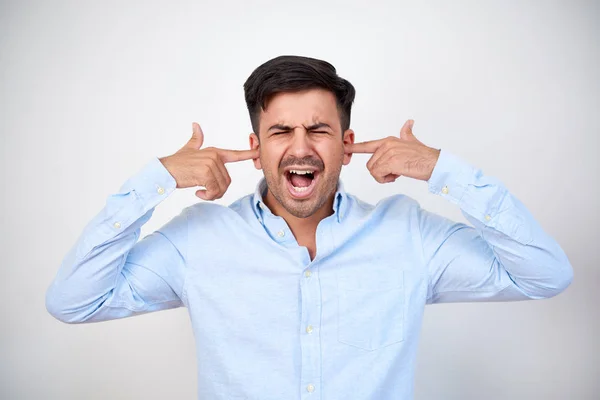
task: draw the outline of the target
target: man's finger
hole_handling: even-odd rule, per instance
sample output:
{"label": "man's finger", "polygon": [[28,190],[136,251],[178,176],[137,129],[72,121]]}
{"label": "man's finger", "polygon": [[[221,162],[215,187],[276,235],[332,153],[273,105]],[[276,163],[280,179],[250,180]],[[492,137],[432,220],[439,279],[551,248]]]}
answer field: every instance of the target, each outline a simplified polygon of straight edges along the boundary
{"label": "man's finger", "polygon": [[224,163],[242,161],[251,159],[255,159],[259,157],[259,149],[241,150],[233,150],[219,149],[218,153],[221,157]]}
{"label": "man's finger", "polygon": [[190,147],[194,149],[199,149],[201,148],[203,143],[204,137],[202,130],[199,124],[193,121],[192,126],[193,131],[192,136],[186,145],[186,147]]}
{"label": "man's finger", "polygon": [[226,192],[228,185],[227,185],[225,176],[221,168],[225,169],[224,165],[217,161],[212,164],[209,164],[209,168],[211,169],[215,184],[215,189],[213,193],[213,199],[219,198],[223,194]]}
{"label": "man's finger", "polygon": [[401,129],[400,134],[400,138],[406,140],[410,140],[414,139],[414,135],[412,132],[412,128],[414,124],[414,120],[413,120],[408,119],[404,124]]}
{"label": "man's finger", "polygon": [[378,140],[375,140],[349,144],[345,145],[345,149],[344,149],[346,153],[373,153],[382,145],[382,139]]}
{"label": "man's finger", "polygon": [[367,163],[366,167],[370,170],[374,167],[377,162],[383,157],[387,156],[390,151],[392,151],[392,149],[388,148],[379,148],[371,157]]}

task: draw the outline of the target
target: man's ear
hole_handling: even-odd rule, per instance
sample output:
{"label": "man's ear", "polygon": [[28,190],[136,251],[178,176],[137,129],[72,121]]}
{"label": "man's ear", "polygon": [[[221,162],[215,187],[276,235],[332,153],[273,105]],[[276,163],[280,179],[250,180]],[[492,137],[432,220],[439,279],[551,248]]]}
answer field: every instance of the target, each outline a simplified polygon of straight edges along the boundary
{"label": "man's ear", "polygon": [[[260,145],[259,140],[257,134],[253,133],[252,132],[249,136],[249,140],[250,148],[253,149],[259,149],[260,152]],[[262,168],[260,160],[260,158],[252,159],[256,169],[261,170]]]}
{"label": "man's ear", "polygon": [[[355,135],[353,130],[349,129],[344,132],[343,143],[345,148],[348,144],[353,144],[355,139]],[[348,165],[350,162],[352,157],[352,153],[349,154],[344,152],[343,165]]]}

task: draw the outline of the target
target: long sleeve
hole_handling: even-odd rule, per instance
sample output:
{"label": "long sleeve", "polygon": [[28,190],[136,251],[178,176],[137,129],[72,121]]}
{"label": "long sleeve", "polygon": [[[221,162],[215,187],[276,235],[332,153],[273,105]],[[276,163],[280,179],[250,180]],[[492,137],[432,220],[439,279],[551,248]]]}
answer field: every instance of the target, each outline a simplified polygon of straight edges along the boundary
{"label": "long sleeve", "polygon": [[428,188],[431,193],[440,195],[460,207],[462,213],[472,226],[456,222],[422,209],[419,210],[419,220],[424,260],[428,267],[429,283],[427,303],[479,301],[506,301],[549,298],[563,291],[572,282],[573,272],[569,260],[557,242],[546,233],[521,202],[497,179],[483,175],[482,171],[468,164],[449,152],[442,150],[431,177],[428,182]]}
{"label": "long sleeve", "polygon": [[181,294],[184,282],[187,240],[187,218],[184,210],[161,228],[138,241],[142,225],[149,220],[156,206],[175,190],[176,182],[158,159],[153,157],[139,172],[124,183],[119,192],[108,196],[105,206],[85,227],[81,235],[62,261],[58,272],[46,293],[46,308],[55,318],[68,323],[92,322],[127,317],[137,314],[182,306]]}

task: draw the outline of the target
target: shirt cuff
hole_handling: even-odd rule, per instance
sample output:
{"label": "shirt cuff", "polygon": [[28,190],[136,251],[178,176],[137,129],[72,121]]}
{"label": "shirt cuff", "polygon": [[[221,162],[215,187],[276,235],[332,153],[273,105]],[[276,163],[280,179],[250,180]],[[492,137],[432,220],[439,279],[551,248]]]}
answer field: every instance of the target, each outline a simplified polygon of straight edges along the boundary
{"label": "shirt cuff", "polygon": [[[458,205],[465,216],[473,225],[482,229],[486,227],[493,228],[524,242],[531,241],[530,235],[519,214],[514,212],[513,200],[505,186],[498,179],[484,175],[481,170],[469,164],[447,151],[441,150],[437,163],[428,182],[428,188],[430,192],[441,196]],[[517,234],[517,229],[522,232]]]}
{"label": "shirt cuff", "polygon": [[176,188],[176,182],[174,178],[168,171],[157,157],[153,157],[150,161],[146,163],[140,171],[125,182],[120,189],[120,193],[126,193],[133,190],[144,206],[144,210],[146,211],[155,207],[172,193]]}
{"label": "shirt cuff", "polygon": [[441,148],[437,162],[428,181],[428,189],[431,193],[439,195],[447,199],[455,204],[460,205],[463,197],[469,185],[473,179],[475,168],[449,152]]}

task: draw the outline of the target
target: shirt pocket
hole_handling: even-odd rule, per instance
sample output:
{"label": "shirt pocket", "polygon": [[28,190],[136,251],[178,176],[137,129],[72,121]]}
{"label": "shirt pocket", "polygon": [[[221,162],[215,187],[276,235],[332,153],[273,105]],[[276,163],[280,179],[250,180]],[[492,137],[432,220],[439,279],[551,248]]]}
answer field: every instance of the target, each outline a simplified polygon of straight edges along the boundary
{"label": "shirt pocket", "polygon": [[337,336],[339,342],[370,351],[404,341],[404,310],[405,296],[403,271],[396,268],[385,269],[369,268],[368,274],[363,271],[355,274],[350,271],[345,271],[336,275],[338,293],[337,326]]}

